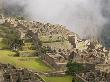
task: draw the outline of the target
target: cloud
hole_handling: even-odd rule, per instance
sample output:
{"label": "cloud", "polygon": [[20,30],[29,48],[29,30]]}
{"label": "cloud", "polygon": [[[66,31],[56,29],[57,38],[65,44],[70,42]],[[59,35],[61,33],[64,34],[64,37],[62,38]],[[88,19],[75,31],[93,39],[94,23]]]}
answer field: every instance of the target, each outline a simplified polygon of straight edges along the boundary
{"label": "cloud", "polygon": [[100,35],[102,29],[104,24],[105,24],[106,20],[102,13],[102,0],[9,0],[4,0],[7,2],[12,5],[16,3],[22,5],[26,5],[24,11],[25,14],[33,20],[44,22],[48,22],[56,24],[61,24],[67,26],[67,28],[74,32],[78,33],[81,37],[96,37]]}

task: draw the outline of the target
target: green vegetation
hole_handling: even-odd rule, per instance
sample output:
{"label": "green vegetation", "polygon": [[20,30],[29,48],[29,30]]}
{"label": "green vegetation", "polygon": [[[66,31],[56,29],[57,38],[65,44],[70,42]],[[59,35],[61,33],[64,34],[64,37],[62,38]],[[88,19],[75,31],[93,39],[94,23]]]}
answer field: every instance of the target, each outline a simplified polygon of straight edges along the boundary
{"label": "green vegetation", "polygon": [[80,82],[78,79],[72,76],[65,76],[61,77],[43,77],[46,82],[72,82],[72,80],[73,78],[75,82]]}
{"label": "green vegetation", "polygon": [[21,37],[20,36],[20,33],[14,28],[10,27],[6,27],[2,25],[0,25],[0,37],[12,39]]}
{"label": "green vegetation", "polygon": [[[29,52],[33,52],[35,51],[35,47],[32,42],[31,40],[27,41],[23,44],[21,40],[19,39],[20,37],[19,33],[15,28],[11,28],[2,26],[0,26],[0,49],[3,49],[1,50],[0,51],[0,63],[8,63],[13,65],[19,68],[20,67],[29,69],[34,70],[40,72],[45,72],[52,71],[53,68],[46,65],[40,58],[36,57],[20,57],[14,56],[18,53],[19,55],[19,51],[21,53],[27,52],[31,53]],[[67,49],[71,48],[71,44],[68,41],[61,37],[57,37],[60,35],[57,35],[50,37],[51,36],[47,37],[45,36],[41,37],[41,41],[43,46],[50,45],[51,47],[55,47],[57,50],[57,48],[60,49],[58,48],[65,49],[63,48]],[[43,77],[46,81],[47,82],[72,82],[72,80],[73,76],[56,77],[44,77],[43,75]],[[77,67],[77,66],[80,67],[79,65],[76,65],[70,64],[70,63],[67,65],[68,69],[68,74],[72,75],[71,73],[75,72],[76,69],[77,71]],[[14,50],[14,52],[9,49],[12,49],[14,46],[14,48],[19,47],[21,47],[22,44],[22,48],[21,50],[17,50],[16,53]],[[77,82],[78,82],[76,78],[73,79]],[[48,50],[46,49],[44,49],[44,52]],[[76,68],[73,68],[75,66],[76,66]],[[72,67],[71,69],[71,65],[72,65]],[[11,46],[12,48],[9,47]],[[52,38],[53,37],[55,38]],[[79,72],[79,69],[78,70]]]}
{"label": "green vegetation", "polygon": [[18,16],[17,15],[16,20],[24,20],[24,17],[20,16]]}
{"label": "green vegetation", "polygon": [[3,38],[0,38],[0,49],[4,49],[8,47],[7,46],[5,43],[4,45]]}
{"label": "green vegetation", "polygon": [[[63,77],[45,77],[43,78],[47,81],[45,82],[72,82],[72,76],[65,76]],[[78,82],[77,80],[76,82]]]}
{"label": "green vegetation", "polygon": [[23,51],[19,51],[20,53],[25,52],[35,52],[35,50],[27,50]]}
{"label": "green vegetation", "polygon": [[23,46],[22,45],[22,50],[36,50],[36,48],[34,44],[32,43],[34,42],[25,42]]}
{"label": "green vegetation", "polygon": [[16,49],[17,50],[22,48],[23,44],[23,40],[21,40],[18,38],[19,39],[16,38],[10,41],[13,41],[11,42],[10,43],[10,48],[12,49]]}
{"label": "green vegetation", "polygon": [[[42,60],[36,57],[14,57],[16,54],[17,53],[12,51],[7,47],[8,48],[3,48],[6,47],[8,45],[9,47],[9,43],[15,42],[15,44],[13,44],[13,45],[17,44],[15,45],[19,45],[20,42],[20,44],[23,43],[19,40],[16,39],[19,39],[19,35],[18,31],[17,33],[15,29],[7,27],[1,26],[0,27],[0,49],[3,49],[1,50],[0,51],[0,62],[3,63],[9,63],[16,66],[17,67],[21,67],[30,69],[35,70],[41,72],[51,71],[52,69],[52,68],[48,66],[44,63],[43,62]],[[29,51],[27,52],[32,52],[35,50],[27,50],[26,52]],[[24,52],[26,51],[22,51],[20,52]]]}
{"label": "green vegetation", "polygon": [[3,63],[9,63],[15,65],[17,67],[21,67],[30,69],[38,71],[42,72],[41,71],[47,72],[45,71],[51,71],[52,69],[52,68],[46,65],[42,62],[43,61],[36,57],[14,57],[12,56],[16,54],[17,53],[7,50],[0,50],[0,62]]}
{"label": "green vegetation", "polygon": [[70,75],[74,75],[74,73],[79,73],[83,71],[84,69],[83,64],[78,63],[74,62],[75,63],[69,62],[67,65],[67,69],[66,73]]}
{"label": "green vegetation", "polygon": [[[19,40],[20,36],[20,34],[15,28],[7,27],[6,27],[2,25],[0,25],[0,38],[2,38],[2,44],[8,45],[7,46],[7,48],[11,48],[13,45],[18,45],[20,43],[21,45],[21,40]],[[17,44],[15,44],[15,43],[16,43]]]}

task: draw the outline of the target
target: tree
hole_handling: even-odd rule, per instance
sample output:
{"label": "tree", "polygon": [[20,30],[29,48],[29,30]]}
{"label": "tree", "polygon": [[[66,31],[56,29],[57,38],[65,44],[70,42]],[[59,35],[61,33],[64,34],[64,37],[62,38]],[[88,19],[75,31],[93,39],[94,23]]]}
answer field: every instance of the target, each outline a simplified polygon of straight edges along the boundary
{"label": "tree", "polygon": [[75,80],[76,79],[72,78],[72,82],[75,82]]}
{"label": "tree", "polygon": [[74,62],[75,63],[69,62],[67,65],[67,69],[66,73],[70,75],[74,75],[74,73],[78,73],[82,72],[84,68],[82,64]]}
{"label": "tree", "polygon": [[24,20],[24,17],[20,16],[17,16],[16,19],[20,20]]}
{"label": "tree", "polygon": [[17,50],[21,48],[23,44],[23,41],[19,39],[15,39],[11,42],[13,43],[10,43],[10,48],[14,50]]}

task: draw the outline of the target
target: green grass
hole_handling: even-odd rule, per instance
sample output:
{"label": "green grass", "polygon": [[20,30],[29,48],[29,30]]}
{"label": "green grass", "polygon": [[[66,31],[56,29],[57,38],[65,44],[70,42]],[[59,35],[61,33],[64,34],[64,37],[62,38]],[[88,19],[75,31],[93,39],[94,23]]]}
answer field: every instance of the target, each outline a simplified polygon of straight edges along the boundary
{"label": "green grass", "polygon": [[1,37],[8,38],[8,39],[11,38],[19,37],[19,34],[17,30],[13,28],[4,26],[2,25],[0,25],[0,35]]}
{"label": "green grass", "polygon": [[7,45],[3,43],[3,38],[0,38],[0,49],[6,48],[7,46]]}
{"label": "green grass", "polygon": [[0,50],[0,57],[4,56],[13,55],[16,53],[9,50]]}
{"label": "green grass", "polygon": [[[46,82],[72,82],[72,76],[66,76],[62,77],[42,77],[44,78]],[[77,81],[76,80],[76,82],[77,82]]]}
{"label": "green grass", "polygon": [[[51,67],[49,67],[42,62],[43,61],[38,58],[33,57],[35,58],[31,57],[27,58],[29,57],[20,57],[22,58],[19,57],[17,58],[15,58],[15,62],[20,63],[16,65],[19,67],[23,67],[37,71],[42,72],[51,71],[52,70]],[[21,59],[24,60],[26,61],[21,61]]]}
{"label": "green grass", "polygon": [[40,58],[32,57],[13,57],[13,56],[15,53],[11,51],[7,50],[0,50],[0,62],[3,63],[9,63],[16,66],[17,67],[21,67],[30,69],[41,72],[51,71],[52,69],[52,68],[43,63],[42,60],[38,59]]}
{"label": "green grass", "polygon": [[22,51],[18,51],[21,53],[30,52],[28,53],[32,52],[35,52],[35,50],[26,50]]}
{"label": "green grass", "polygon": [[[9,63],[19,68],[19,67],[26,68],[37,71],[42,72],[52,71],[52,67],[47,66],[42,60],[36,57],[14,57],[14,56],[16,53],[9,50],[0,50],[0,63]],[[6,44],[2,43],[2,38],[9,38],[16,37],[17,33],[12,29],[12,31],[10,28],[2,26],[0,26],[0,37],[1,35],[0,42],[0,49],[6,47],[4,46],[8,46]],[[51,41],[55,41],[51,43],[45,43],[42,45],[49,45],[53,47],[55,47],[59,49],[59,48],[63,49],[66,48],[70,48],[70,43],[68,41],[60,42],[54,42],[57,41],[59,35],[56,35],[52,37],[55,37],[51,39],[53,40]],[[66,76],[62,77],[43,77],[46,81],[47,82],[72,82],[72,76]],[[50,41],[49,37],[44,37],[46,36],[42,37],[41,36],[41,40],[47,42],[45,41]],[[30,47],[33,45],[31,44],[26,44],[26,47]],[[28,50],[28,52],[33,52],[32,50]],[[22,51],[20,52],[24,52],[26,51]],[[9,34],[8,35],[8,36],[5,35]],[[5,28],[2,28],[3,27]]]}
{"label": "green grass", "polygon": [[[9,50],[0,50],[0,63],[9,63],[16,66],[17,67],[21,67],[30,69],[41,72],[52,71],[52,68],[43,63],[43,61],[36,57],[14,57],[14,56],[16,53]],[[4,48],[4,47],[7,45],[3,43],[2,39],[5,38],[10,38],[8,39],[16,37],[19,35],[15,29],[13,28],[11,28],[3,26],[0,25],[0,49]],[[33,50],[28,50],[28,51],[29,52],[33,52]],[[29,43],[29,44],[26,45],[31,46],[33,45]],[[23,52],[27,52],[27,51],[22,51]]]}

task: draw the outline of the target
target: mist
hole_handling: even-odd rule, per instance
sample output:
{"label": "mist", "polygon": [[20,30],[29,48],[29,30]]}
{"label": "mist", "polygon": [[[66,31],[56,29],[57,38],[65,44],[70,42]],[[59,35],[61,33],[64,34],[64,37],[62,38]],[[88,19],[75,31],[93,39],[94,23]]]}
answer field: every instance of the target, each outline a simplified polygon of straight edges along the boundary
{"label": "mist", "polygon": [[[49,22],[55,24],[60,24],[65,26],[72,31],[80,35],[80,37],[84,38],[87,37],[99,37],[101,35],[102,31],[104,28],[104,26],[108,20],[106,16],[102,13],[106,11],[102,11],[106,8],[104,3],[103,1],[105,0],[9,0],[3,0],[6,2],[3,4],[11,6],[14,5],[20,5],[22,7],[23,5],[23,14],[25,14],[29,19],[44,22]],[[110,0],[106,0],[104,1],[108,1]],[[8,4],[5,4],[6,3]]]}

